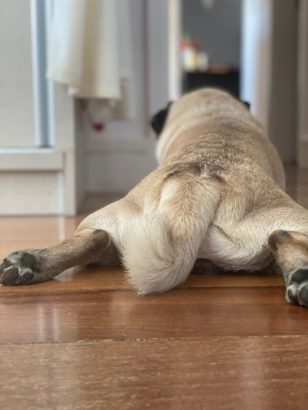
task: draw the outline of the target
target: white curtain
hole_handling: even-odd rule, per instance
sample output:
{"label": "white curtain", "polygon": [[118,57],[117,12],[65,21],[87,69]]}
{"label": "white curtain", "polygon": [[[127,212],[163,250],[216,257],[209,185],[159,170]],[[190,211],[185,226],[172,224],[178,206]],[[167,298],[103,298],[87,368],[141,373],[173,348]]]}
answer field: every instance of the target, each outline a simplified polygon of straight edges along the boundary
{"label": "white curtain", "polygon": [[88,105],[95,115],[101,115],[102,119],[124,119],[131,118],[133,114],[132,72],[131,63],[131,22],[129,12],[129,0],[49,0],[48,23],[48,71],[47,76],[52,80],[66,85],[69,89],[70,93],[80,98],[89,99]]}

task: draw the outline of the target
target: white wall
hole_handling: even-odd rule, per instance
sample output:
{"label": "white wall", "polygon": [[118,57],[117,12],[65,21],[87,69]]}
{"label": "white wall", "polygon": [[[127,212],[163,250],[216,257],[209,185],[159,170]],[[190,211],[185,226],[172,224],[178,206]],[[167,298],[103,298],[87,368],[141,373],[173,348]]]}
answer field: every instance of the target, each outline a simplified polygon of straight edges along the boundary
{"label": "white wall", "polygon": [[63,212],[62,195],[59,185],[59,179],[61,174],[57,172],[39,172],[23,171],[22,173],[10,172],[0,172],[0,183],[2,194],[4,200],[0,201],[0,215],[41,215],[58,214]]}
{"label": "white wall", "polygon": [[[153,67],[148,59],[147,48],[147,28],[146,24],[147,2],[140,0],[129,0],[132,22],[133,81],[135,93],[135,118],[130,121],[107,122],[105,131],[101,133],[93,130],[88,123],[83,122],[82,131],[85,145],[86,165],[85,186],[86,192],[125,192],[129,190],[156,166],[154,137],[150,132],[148,123],[153,95],[151,95],[150,78]],[[162,83],[155,83],[156,93],[162,90],[164,94],[167,83],[162,77]],[[165,54],[157,54],[156,64],[165,65]],[[161,99],[158,99],[158,107],[162,107]],[[157,2],[149,1],[152,8]],[[166,48],[168,40],[164,37],[160,40],[166,42]],[[164,31],[164,25],[158,29],[160,31]],[[167,65],[165,75],[168,76]],[[163,105],[166,100],[163,96]],[[161,75],[159,69],[157,75]]]}
{"label": "white wall", "polygon": [[30,0],[0,0],[0,53],[1,57],[0,70],[0,147],[28,147],[34,145],[34,121],[32,79],[31,31],[30,4]]}

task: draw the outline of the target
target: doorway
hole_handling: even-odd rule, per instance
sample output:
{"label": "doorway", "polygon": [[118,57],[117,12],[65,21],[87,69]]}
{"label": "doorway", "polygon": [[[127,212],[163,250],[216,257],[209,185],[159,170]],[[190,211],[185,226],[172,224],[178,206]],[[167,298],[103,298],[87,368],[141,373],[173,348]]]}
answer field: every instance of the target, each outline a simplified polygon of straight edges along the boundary
{"label": "doorway", "polygon": [[[179,29],[180,49],[178,60],[180,81],[179,94],[204,86],[213,86],[225,89],[250,104],[253,115],[263,124],[284,162],[288,164],[297,162],[297,114],[298,6],[298,1],[294,0],[176,0],[170,14],[177,13],[180,24],[171,26]],[[171,31],[170,35],[173,39],[177,37]]]}

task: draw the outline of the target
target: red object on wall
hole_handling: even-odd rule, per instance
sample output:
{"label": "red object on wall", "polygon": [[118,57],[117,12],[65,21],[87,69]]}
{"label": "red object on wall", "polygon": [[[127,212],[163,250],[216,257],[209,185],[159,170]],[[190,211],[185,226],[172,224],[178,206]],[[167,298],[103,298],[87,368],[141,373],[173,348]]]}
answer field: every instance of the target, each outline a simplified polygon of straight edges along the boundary
{"label": "red object on wall", "polygon": [[105,129],[105,124],[103,123],[92,123],[92,127],[98,132],[103,132]]}

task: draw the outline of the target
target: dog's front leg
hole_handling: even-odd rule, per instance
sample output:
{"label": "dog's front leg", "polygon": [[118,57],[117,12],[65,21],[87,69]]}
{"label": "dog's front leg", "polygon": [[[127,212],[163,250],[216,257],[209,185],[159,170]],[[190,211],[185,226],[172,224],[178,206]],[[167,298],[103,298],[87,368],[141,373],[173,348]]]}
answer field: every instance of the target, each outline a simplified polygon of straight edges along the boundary
{"label": "dog's front leg", "polygon": [[297,305],[308,307],[308,236],[297,232],[281,230],[273,232],[269,237],[269,244],[276,258],[276,260],[283,273],[286,287],[286,300],[290,303],[299,304]]}
{"label": "dog's front leg", "polygon": [[35,283],[49,280],[69,268],[76,265],[90,263],[99,259],[111,243],[109,234],[103,230],[97,230],[85,229],[75,234],[74,238],[61,242],[60,244],[43,249],[22,250],[14,252],[4,259],[0,267],[0,282],[4,285],[18,285]]}

